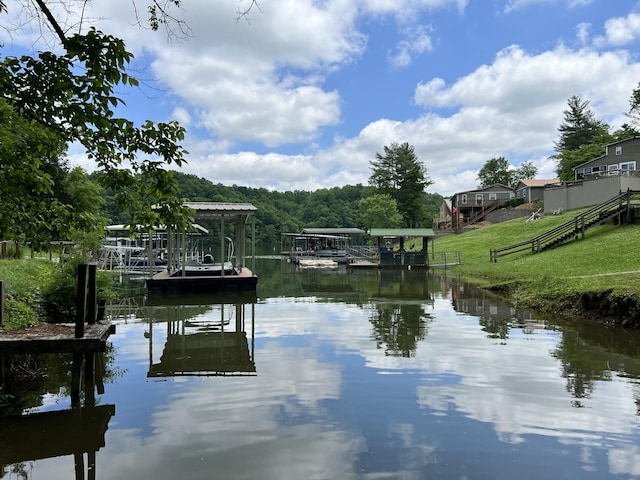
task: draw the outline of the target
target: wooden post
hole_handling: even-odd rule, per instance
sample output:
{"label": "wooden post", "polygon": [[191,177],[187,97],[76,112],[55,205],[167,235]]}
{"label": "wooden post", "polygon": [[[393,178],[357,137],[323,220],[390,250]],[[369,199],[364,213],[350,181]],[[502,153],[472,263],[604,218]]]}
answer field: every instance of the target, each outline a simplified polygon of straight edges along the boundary
{"label": "wooden post", "polygon": [[72,366],[71,387],[71,404],[73,408],[80,407],[80,398],[81,378],[83,359],[83,355],[79,353],[74,353],[73,356]]}
{"label": "wooden post", "polygon": [[88,297],[87,301],[88,303],[87,322],[90,324],[95,324],[97,317],[97,263],[92,263],[88,265]]}
{"label": "wooden post", "polygon": [[75,335],[76,338],[82,338],[84,335],[84,326],[86,314],[87,292],[88,264],[78,264],[77,277],[78,282],[77,285],[76,310]]}
{"label": "wooden post", "polygon": [[4,324],[4,283],[1,279],[0,282],[0,326],[1,328]]}

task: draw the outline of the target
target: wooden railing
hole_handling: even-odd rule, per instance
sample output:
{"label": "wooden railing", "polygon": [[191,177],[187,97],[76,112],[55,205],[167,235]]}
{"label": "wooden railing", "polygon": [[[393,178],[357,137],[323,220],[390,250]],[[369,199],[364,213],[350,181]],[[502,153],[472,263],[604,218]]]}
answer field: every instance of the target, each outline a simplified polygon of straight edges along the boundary
{"label": "wooden railing", "polygon": [[536,253],[559,246],[573,239],[584,238],[585,231],[594,226],[599,225],[616,216],[620,217],[624,213],[629,211],[630,202],[633,196],[639,192],[628,190],[586,211],[567,222],[557,227],[529,240],[505,247],[490,250],[490,260],[495,263],[499,258],[525,251]]}
{"label": "wooden railing", "polygon": [[483,219],[489,213],[497,209],[500,205],[500,201],[499,199],[494,202],[487,208],[483,207],[482,211],[470,219],[467,223],[467,225],[471,225]]}

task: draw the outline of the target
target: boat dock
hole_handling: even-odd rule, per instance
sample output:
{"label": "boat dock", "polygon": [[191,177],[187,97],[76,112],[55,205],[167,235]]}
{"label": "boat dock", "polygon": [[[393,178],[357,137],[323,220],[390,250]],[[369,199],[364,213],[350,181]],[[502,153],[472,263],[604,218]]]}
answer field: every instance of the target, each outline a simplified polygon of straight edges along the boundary
{"label": "boat dock", "polygon": [[83,337],[76,337],[76,323],[42,323],[27,329],[0,331],[0,355],[35,353],[79,353],[104,352],[106,348],[106,342],[110,334],[115,333],[115,326],[108,322],[85,325]]}
{"label": "boat dock", "polygon": [[172,275],[167,271],[161,272],[146,280],[147,291],[151,295],[176,295],[186,293],[232,293],[255,292],[257,287],[257,277],[248,267],[244,267],[231,275],[190,275],[181,276],[179,270]]}
{"label": "boat dock", "polygon": [[[82,264],[78,266],[78,288],[76,308],[77,312],[75,322],[71,323],[50,323],[42,322],[35,326],[27,328],[14,330],[0,330],[0,358],[8,355],[30,353],[85,353],[104,352],[106,348],[106,342],[110,334],[115,332],[115,326],[107,321],[98,321],[97,287],[96,280],[97,264]],[[4,323],[4,318],[0,318],[0,324]],[[1,287],[0,295],[3,295]]]}
{"label": "boat dock", "polygon": [[[167,269],[147,278],[146,285],[149,295],[175,295],[185,293],[227,293],[256,292],[258,278],[255,273],[255,218],[256,206],[246,203],[206,202],[185,202],[185,206],[194,210],[194,221],[207,226],[206,233],[214,232],[218,235],[201,235],[200,242],[209,244],[210,251],[201,250],[203,259],[189,260],[186,253],[190,249],[188,232],[167,230]],[[250,230],[252,264],[250,270],[246,265],[247,230]],[[217,238],[217,248],[211,247]]]}

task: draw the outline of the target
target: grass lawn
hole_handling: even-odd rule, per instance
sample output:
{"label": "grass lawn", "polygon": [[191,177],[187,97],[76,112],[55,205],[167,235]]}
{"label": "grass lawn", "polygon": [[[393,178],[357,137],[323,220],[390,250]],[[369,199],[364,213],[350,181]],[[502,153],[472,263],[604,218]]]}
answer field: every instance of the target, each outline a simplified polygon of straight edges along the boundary
{"label": "grass lawn", "polygon": [[453,267],[452,271],[486,286],[499,287],[509,292],[515,303],[546,310],[562,306],[563,302],[572,301],[579,295],[607,292],[613,298],[634,297],[640,310],[640,224],[616,226],[608,224],[587,229],[584,239],[574,240],[557,248],[536,254],[524,252],[505,257],[494,263],[490,261],[490,250],[528,240],[568,221],[587,209],[577,209],[558,215],[547,214],[537,221],[526,221],[526,217],[484,227],[462,234],[453,234],[438,238],[435,242],[435,251],[460,251],[462,265]]}

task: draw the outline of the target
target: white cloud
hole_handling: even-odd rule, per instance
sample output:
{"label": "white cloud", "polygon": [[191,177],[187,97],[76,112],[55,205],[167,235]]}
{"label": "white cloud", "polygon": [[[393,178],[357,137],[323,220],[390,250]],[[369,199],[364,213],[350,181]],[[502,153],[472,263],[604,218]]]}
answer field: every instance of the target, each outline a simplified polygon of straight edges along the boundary
{"label": "white cloud", "polygon": [[[383,118],[375,108],[348,125],[351,135],[338,134],[352,111],[347,91],[369,74],[360,70],[369,40],[363,31],[376,36],[375,22],[396,21],[400,43],[394,35],[379,38],[396,67],[410,66],[389,74],[407,79],[430,61],[428,54],[435,46],[432,23],[419,24],[409,15],[420,11],[422,21],[435,9],[464,11],[469,1],[461,0],[286,0],[260,3],[260,11],[254,10],[249,21],[235,22],[237,2],[212,2],[197,0],[183,10],[195,36],[186,42],[168,41],[163,35],[131,27],[131,12],[112,1],[92,5],[91,16],[103,18],[102,29],[124,37],[143,65],[160,80],[159,100],[153,105],[155,120],[177,119],[189,129],[186,143],[188,164],[181,170],[218,182],[284,190],[320,188],[368,182],[371,161],[389,142],[411,142],[435,184],[428,189],[445,195],[477,186],[476,173],[488,159],[504,155],[516,168],[524,161],[534,161],[541,175],[554,167],[548,160],[567,99],[574,94],[588,100],[596,115],[616,128],[624,121],[630,95],[640,76],[640,65],[629,51],[606,49],[611,45],[626,45],[639,35],[639,15],[633,14],[606,22],[607,38],[593,41],[601,50],[585,47],[577,51],[561,45],[549,50],[529,51],[515,45],[498,52],[490,63],[463,65],[457,78],[449,78],[427,65],[425,77],[416,85],[411,105],[411,92],[405,92],[406,105],[384,111],[397,112]],[[588,45],[591,23],[577,23],[576,34],[582,45]],[[509,9],[525,8],[545,0],[514,0],[506,3]],[[546,0],[560,9],[587,3],[564,0]],[[92,169],[79,152],[69,153],[75,163]],[[371,103],[381,103],[372,90]]]}
{"label": "white cloud", "polygon": [[591,4],[594,0],[509,0],[504,9],[504,12],[508,14],[513,11],[518,10],[529,7],[533,5],[544,4],[565,4],[569,9],[573,8],[582,7]]}
{"label": "white cloud", "polygon": [[605,22],[606,40],[608,44],[616,46],[626,45],[636,40],[640,37],[640,14],[632,13],[625,17],[621,17],[609,19]]}
{"label": "white cloud", "polygon": [[582,45],[587,45],[589,40],[592,26],[590,23],[584,22],[577,25],[576,30],[576,35],[578,39]]}
{"label": "white cloud", "polygon": [[405,29],[405,33],[406,39],[399,42],[396,46],[396,51],[389,55],[389,60],[392,66],[396,68],[406,67],[412,63],[412,54],[420,54],[432,51],[434,47],[432,39],[429,33],[430,27],[419,25]]}

